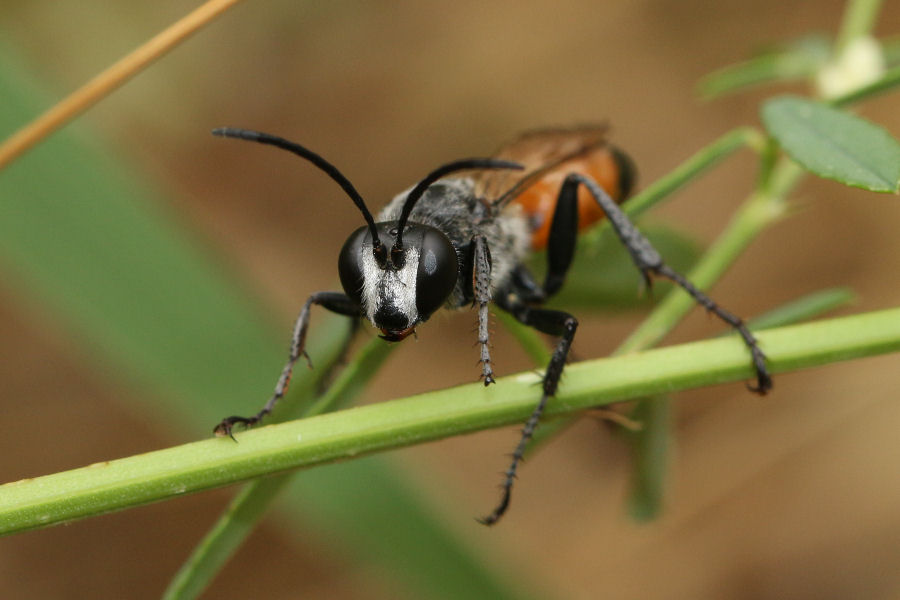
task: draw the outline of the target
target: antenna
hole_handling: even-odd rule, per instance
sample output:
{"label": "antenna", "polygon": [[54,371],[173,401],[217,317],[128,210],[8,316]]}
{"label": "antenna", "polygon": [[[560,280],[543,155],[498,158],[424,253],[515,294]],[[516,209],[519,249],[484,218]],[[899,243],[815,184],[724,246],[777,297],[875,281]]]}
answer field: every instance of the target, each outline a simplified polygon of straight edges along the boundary
{"label": "antenna", "polygon": [[252,141],[272,146],[289,151],[312,163],[339,184],[345,192],[361,211],[371,233],[374,253],[379,263],[383,263],[386,256],[381,244],[373,216],[367,208],[363,199],[349,180],[332,164],[316,153],[296,143],[274,135],[251,130],[224,127],[213,129],[212,134],[218,136]]}
{"label": "antenna", "polygon": [[398,222],[398,231],[395,243],[391,251],[393,255],[403,250],[402,234],[411,212],[415,204],[424,194],[428,187],[444,176],[457,171],[476,169],[509,169],[520,170],[524,169],[523,165],[514,162],[496,159],[484,158],[475,158],[471,159],[465,159],[449,163],[437,168],[420,181],[409,193],[403,206]]}

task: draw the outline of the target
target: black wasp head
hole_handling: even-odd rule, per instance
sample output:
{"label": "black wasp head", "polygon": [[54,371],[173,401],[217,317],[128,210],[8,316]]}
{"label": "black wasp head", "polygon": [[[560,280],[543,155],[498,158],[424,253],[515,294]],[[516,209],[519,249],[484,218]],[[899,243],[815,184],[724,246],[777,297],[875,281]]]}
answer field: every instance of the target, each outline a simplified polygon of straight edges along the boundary
{"label": "black wasp head", "polygon": [[358,303],[374,326],[382,331],[382,338],[391,341],[402,340],[415,330],[416,325],[427,320],[447,299],[453,290],[458,277],[459,263],[456,251],[445,234],[436,228],[408,220],[416,203],[430,186],[442,177],[453,172],[472,169],[522,169],[521,165],[494,159],[467,159],[446,164],[431,172],[408,193],[398,220],[376,224],[374,235],[371,227],[362,227],[352,234],[343,247],[339,259],[339,274],[346,293]]}
{"label": "black wasp head", "polygon": [[400,229],[398,221],[380,223],[376,225],[381,248],[391,248],[390,252],[378,257],[368,226],[361,227],[350,235],[339,254],[338,269],[342,285],[346,293],[357,302],[374,326],[382,331],[382,337],[391,341],[402,340],[414,331],[417,324],[425,321],[446,302],[457,281],[459,265],[456,251],[446,236],[437,228],[410,222],[403,231],[403,246],[396,245]]}

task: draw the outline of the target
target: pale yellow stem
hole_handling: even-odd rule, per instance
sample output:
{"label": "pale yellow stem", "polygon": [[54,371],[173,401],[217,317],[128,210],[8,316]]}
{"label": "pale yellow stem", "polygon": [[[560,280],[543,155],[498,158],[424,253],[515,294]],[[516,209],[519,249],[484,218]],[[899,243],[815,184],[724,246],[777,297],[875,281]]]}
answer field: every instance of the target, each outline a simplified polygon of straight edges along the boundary
{"label": "pale yellow stem", "polygon": [[90,80],[84,85],[8,138],[0,147],[0,170],[33,146],[103,98],[157,59],[235,4],[241,0],[209,0],[201,6],[167,28]]}

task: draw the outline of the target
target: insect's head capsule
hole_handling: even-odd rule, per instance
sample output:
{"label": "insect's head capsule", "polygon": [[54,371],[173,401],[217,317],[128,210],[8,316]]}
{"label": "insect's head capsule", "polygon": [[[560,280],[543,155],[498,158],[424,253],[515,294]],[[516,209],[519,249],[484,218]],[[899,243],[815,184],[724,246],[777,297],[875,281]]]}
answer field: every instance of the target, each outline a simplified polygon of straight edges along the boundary
{"label": "insect's head capsule", "polygon": [[340,252],[338,266],[341,282],[346,294],[355,300],[375,327],[382,331],[382,337],[394,341],[402,340],[414,331],[417,324],[425,321],[444,304],[454,288],[458,277],[459,261],[455,249],[445,234],[434,227],[409,222],[403,231],[403,246],[396,246],[398,221],[380,223],[376,225],[381,248],[390,250],[378,257],[369,227],[361,227],[351,234]]}

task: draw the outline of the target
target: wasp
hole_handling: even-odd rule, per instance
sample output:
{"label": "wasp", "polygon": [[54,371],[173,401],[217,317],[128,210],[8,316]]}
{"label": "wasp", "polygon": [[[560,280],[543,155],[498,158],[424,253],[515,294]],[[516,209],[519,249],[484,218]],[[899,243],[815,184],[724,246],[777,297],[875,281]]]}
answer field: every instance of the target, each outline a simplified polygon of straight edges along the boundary
{"label": "wasp", "polygon": [[[646,237],[631,223],[618,204],[628,196],[635,181],[635,170],[628,156],[607,142],[605,126],[535,131],[524,134],[491,157],[459,160],[438,167],[415,185],[393,198],[375,218],[354,186],[335,166],[311,150],[278,136],[242,129],[224,128],[213,130],[214,135],[251,141],[289,151],[311,163],[335,181],[360,210],[366,223],[351,233],[339,253],[338,272],[344,292],[316,292],[307,299],[294,323],[289,355],[269,401],[252,417],[231,416],[222,420],[213,431],[219,436],[231,436],[235,425],[251,427],[268,415],[287,389],[295,363],[304,355],[311,308],[315,305],[353,319],[366,318],[387,342],[403,341],[440,308],[476,307],[481,378],[486,386],[494,382],[489,335],[489,308],[492,304],[526,325],[558,339],[542,379],[540,398],[525,425],[503,478],[501,499],[492,512],[479,521],[488,525],[496,523],[508,509],[517,470],[549,399],[556,394],[578,326],[577,318],[566,312],[541,306],[562,287],[574,255],[578,231],[605,216],[649,287],[652,275],[670,280],[684,289],[695,301],[737,331],[750,352],[757,380],[751,390],[764,395],[772,386],[764,354],[742,320],[726,310],[667,265]],[[541,284],[523,263],[531,251],[542,249],[547,252],[547,272]]]}

